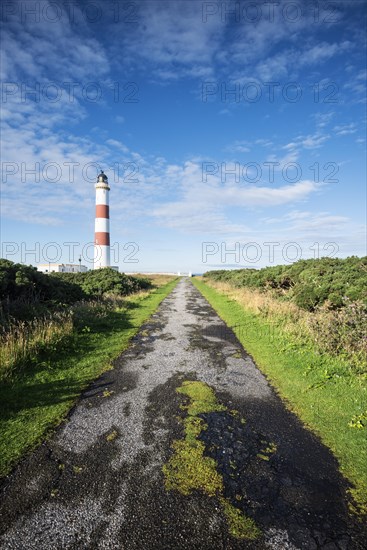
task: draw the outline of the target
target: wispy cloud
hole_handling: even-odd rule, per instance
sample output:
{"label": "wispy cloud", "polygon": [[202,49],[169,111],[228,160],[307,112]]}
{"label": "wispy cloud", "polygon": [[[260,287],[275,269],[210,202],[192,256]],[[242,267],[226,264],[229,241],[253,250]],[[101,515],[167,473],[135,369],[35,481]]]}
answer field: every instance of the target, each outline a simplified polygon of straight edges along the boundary
{"label": "wispy cloud", "polygon": [[343,228],[350,220],[347,216],[334,215],[329,212],[314,212],[298,210],[292,210],[279,218],[264,218],[263,221],[267,224],[284,224],[284,231],[297,231],[301,233],[310,231],[316,234],[322,234],[326,231],[342,230]]}
{"label": "wispy cloud", "polygon": [[318,187],[314,182],[306,180],[298,182],[292,185],[286,185],[277,187],[237,185],[232,183],[222,184],[219,176],[211,177],[207,183],[203,183],[202,178],[201,166],[193,162],[187,162],[181,172],[181,177],[179,181],[181,199],[173,202],[169,201],[153,210],[153,215],[159,218],[159,223],[168,227],[174,227],[183,231],[190,229],[190,220],[195,220],[190,231],[202,231],[204,222],[211,231],[218,234],[238,232],[239,228],[230,223],[226,216],[226,209],[235,207],[247,210],[252,207],[264,209],[287,204],[293,204],[305,200],[317,191]]}
{"label": "wispy cloud", "polygon": [[303,147],[307,149],[317,149],[321,147],[330,137],[330,136],[326,134],[316,133],[316,134],[305,136],[307,137],[300,137],[299,140],[299,144]]}
{"label": "wispy cloud", "polygon": [[348,135],[353,134],[357,131],[357,127],[356,123],[352,122],[353,123],[336,125],[333,129],[333,130],[336,134],[337,135],[341,136],[342,135]]}
{"label": "wispy cloud", "polygon": [[316,125],[318,129],[321,129],[329,125],[334,117],[335,117],[336,113],[335,111],[331,111],[326,113],[318,112],[313,115],[314,120],[315,118]]}
{"label": "wispy cloud", "polygon": [[251,151],[250,144],[251,146],[250,142],[243,140],[237,140],[231,144],[226,147],[226,151],[231,152],[247,153]]}
{"label": "wispy cloud", "polygon": [[366,69],[356,71],[352,66],[351,68],[351,73],[348,77],[344,85],[344,89],[347,90],[348,96],[349,101],[353,101],[355,103],[366,103],[366,87],[367,73]]}
{"label": "wispy cloud", "polygon": [[[212,75],[213,59],[220,43],[220,38],[225,29],[221,24],[214,20],[203,23],[202,18],[202,4],[180,0],[173,2],[164,0],[159,2],[146,2],[139,4],[139,15],[137,24],[125,29],[124,36],[122,35],[124,55],[123,63],[128,65],[136,62],[137,56],[142,68],[155,66],[154,77],[166,80],[174,80],[186,76],[198,78],[204,78]],[[112,32],[120,32],[117,26]]]}

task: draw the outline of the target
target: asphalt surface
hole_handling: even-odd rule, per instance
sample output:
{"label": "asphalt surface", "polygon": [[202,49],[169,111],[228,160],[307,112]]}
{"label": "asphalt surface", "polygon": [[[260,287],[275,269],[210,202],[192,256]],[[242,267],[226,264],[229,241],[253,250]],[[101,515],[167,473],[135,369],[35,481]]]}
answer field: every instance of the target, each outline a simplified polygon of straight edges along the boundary
{"label": "asphalt surface", "polygon": [[[238,341],[188,279],[182,279],[115,364],[115,368],[93,383],[56,433],[23,461],[0,485],[0,549],[62,549],[189,550],[253,549],[358,550],[365,548],[363,528],[348,516],[346,497],[348,484],[338,472],[336,459],[286,408]],[[206,454],[215,458],[225,486],[225,497],[256,522],[263,534],[257,541],[237,540],[230,535],[219,501],[198,491],[188,496],[165,490],[162,468],[172,454],[171,442],[182,437],[182,397],[175,391],[185,380],[200,380],[211,386],[219,400],[230,409],[238,411],[239,416],[217,411],[204,415],[208,427],[201,436],[206,446]],[[272,443],[276,449],[267,461],[257,457],[264,445]]]}

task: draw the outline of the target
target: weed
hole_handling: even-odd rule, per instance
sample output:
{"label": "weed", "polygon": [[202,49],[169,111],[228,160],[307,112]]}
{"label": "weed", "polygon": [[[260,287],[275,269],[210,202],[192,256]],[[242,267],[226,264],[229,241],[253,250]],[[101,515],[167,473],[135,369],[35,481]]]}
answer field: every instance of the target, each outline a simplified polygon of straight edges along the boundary
{"label": "weed", "polygon": [[347,423],[350,428],[354,428],[361,429],[367,426],[367,409],[366,411],[358,415],[354,415],[351,420],[351,421]]}
{"label": "weed", "polygon": [[106,440],[110,442],[114,441],[118,436],[118,434],[116,430],[114,430],[106,436]]}

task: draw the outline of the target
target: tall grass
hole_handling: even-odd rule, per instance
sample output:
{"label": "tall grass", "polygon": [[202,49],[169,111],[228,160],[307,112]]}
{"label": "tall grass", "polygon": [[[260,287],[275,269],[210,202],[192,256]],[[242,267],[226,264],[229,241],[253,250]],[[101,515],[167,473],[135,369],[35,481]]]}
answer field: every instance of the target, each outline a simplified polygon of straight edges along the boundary
{"label": "tall grass", "polygon": [[352,371],[358,374],[367,373],[367,308],[364,303],[348,301],[345,307],[339,310],[330,310],[327,303],[310,312],[300,308],[292,302],[284,302],[272,296],[271,292],[258,291],[244,287],[240,288],[233,287],[230,283],[209,281],[207,279],[206,283],[239,303],[246,309],[267,319],[301,342],[313,345],[319,353],[327,353],[347,359]]}
{"label": "tall grass", "polygon": [[60,350],[66,345],[70,345],[73,337],[77,332],[84,332],[89,330],[89,325],[97,319],[106,318],[111,311],[123,311],[127,305],[127,299],[117,296],[106,296],[97,300],[85,301],[78,302],[64,310],[51,311],[46,315],[27,321],[18,321],[13,318],[8,318],[0,336],[0,381],[8,381],[17,376],[22,374],[27,367],[42,360],[41,355]]}
{"label": "tall grass", "polygon": [[310,316],[309,323],[309,329],[317,348],[336,356],[341,356],[347,359],[351,364],[355,373],[367,373],[367,309],[366,304],[359,302],[347,302],[346,306],[336,311],[331,311],[324,307],[317,308],[315,314]]}
{"label": "tall grass", "polygon": [[[139,293],[126,297],[113,297],[92,302],[80,302],[65,310],[65,317],[48,317],[50,334],[63,330],[62,324],[68,325],[71,332],[69,337],[67,329],[57,345],[51,338],[49,348],[44,348],[44,353],[35,354],[32,363],[26,365],[23,360],[22,367],[6,371],[7,380],[0,381],[0,477],[7,474],[17,460],[46,437],[63,418],[83,390],[93,380],[103,372],[113,368],[113,362],[127,346],[140,327],[152,314],[177,283],[177,279],[157,289]],[[27,357],[26,350],[30,351],[30,343],[39,324],[28,325],[29,333],[21,335],[25,340],[23,357]],[[3,334],[3,340],[14,340],[15,330]],[[8,362],[14,360],[13,353]],[[56,320],[57,328],[51,323]]]}
{"label": "tall grass", "polygon": [[[67,345],[71,345],[73,337],[79,332],[88,332],[95,321],[99,319],[107,318],[110,312],[125,312],[136,299],[142,299],[150,295],[152,288],[139,290],[128,296],[105,293],[102,297],[92,300],[82,300],[71,305],[62,307],[55,305],[48,308],[31,300],[14,300],[0,307],[0,382],[9,381],[23,373],[30,366],[42,362],[42,354],[60,350]],[[154,289],[174,281],[176,277],[164,276],[152,276],[151,283]]]}
{"label": "tall grass", "polygon": [[72,336],[74,329],[73,316],[71,311],[66,311],[62,312],[56,312],[49,316],[35,319],[31,321],[10,322],[7,328],[0,337],[0,381],[7,380],[20,373],[30,364],[34,362],[42,351],[54,349],[64,341]]}

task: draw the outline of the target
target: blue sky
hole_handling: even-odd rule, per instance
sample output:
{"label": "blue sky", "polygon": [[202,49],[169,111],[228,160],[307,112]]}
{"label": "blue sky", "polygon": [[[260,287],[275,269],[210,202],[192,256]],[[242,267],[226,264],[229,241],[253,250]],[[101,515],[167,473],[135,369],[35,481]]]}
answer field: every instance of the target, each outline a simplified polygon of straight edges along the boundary
{"label": "blue sky", "polygon": [[341,1],[312,3],[304,1],[251,2],[149,1],[30,2],[24,0],[3,3],[2,80],[2,257],[34,264],[52,261],[76,261],[81,253],[85,264],[89,265],[94,229],[94,182],[99,165],[108,174],[110,185],[112,259],[123,271],[202,271],[218,268],[260,267],[309,257],[365,255],[366,188],[365,14],[364,1]]}

